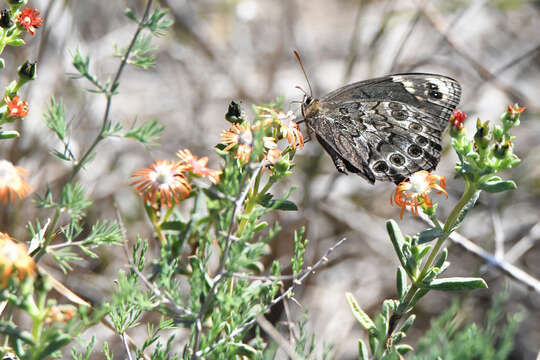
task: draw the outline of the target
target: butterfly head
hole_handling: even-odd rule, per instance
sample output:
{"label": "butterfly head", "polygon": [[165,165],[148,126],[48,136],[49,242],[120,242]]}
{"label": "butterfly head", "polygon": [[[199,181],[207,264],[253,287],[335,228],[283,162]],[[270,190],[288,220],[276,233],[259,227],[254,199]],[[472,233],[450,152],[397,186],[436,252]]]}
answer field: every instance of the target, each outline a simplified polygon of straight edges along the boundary
{"label": "butterfly head", "polygon": [[318,99],[314,99],[312,96],[305,94],[304,97],[301,108],[304,119],[307,119],[317,114],[321,109],[321,107]]}

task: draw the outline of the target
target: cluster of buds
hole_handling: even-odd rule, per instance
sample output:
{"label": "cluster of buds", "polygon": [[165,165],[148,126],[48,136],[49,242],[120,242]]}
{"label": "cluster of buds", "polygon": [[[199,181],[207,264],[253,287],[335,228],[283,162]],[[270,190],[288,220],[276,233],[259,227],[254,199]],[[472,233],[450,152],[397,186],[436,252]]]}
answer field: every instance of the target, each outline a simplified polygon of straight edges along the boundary
{"label": "cluster of buds", "polygon": [[[479,118],[476,123],[476,131],[472,140],[468,140],[459,120],[465,116],[456,111],[451,119],[452,127],[451,134],[453,138],[452,143],[460,159],[456,166],[458,176],[462,177],[471,183],[478,183],[480,189],[496,192],[510,188],[510,183],[501,182],[500,178],[493,176],[499,171],[511,168],[518,164],[520,160],[513,152],[513,141],[515,137],[509,134],[509,130],[518,125],[520,115],[526,109],[515,105],[507,108],[500,118],[503,127],[497,124],[493,125],[488,121],[483,122]],[[493,186],[496,182],[498,186]]]}

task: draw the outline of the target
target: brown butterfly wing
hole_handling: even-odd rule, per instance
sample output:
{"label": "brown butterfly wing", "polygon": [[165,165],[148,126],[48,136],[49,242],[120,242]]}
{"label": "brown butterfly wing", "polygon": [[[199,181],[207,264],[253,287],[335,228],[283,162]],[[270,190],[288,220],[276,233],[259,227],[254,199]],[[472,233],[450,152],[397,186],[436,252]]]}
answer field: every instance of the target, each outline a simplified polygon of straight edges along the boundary
{"label": "brown butterfly wing", "polygon": [[318,110],[306,118],[307,125],[316,134],[319,141],[332,158],[339,171],[357,173],[372,183],[378,180],[398,183],[413,173],[420,170],[433,170],[437,165],[440,157],[442,133],[447,125],[448,120],[459,100],[461,89],[456,81],[440,75],[424,74],[400,74],[351,84],[328,94],[317,103]]}

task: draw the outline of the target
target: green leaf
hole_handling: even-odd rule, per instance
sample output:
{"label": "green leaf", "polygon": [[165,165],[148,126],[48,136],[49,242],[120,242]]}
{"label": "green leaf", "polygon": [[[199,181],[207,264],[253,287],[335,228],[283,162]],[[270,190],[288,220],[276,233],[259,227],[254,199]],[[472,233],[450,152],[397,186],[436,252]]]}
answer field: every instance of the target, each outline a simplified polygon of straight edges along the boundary
{"label": "green leaf", "polygon": [[279,210],[290,211],[297,211],[298,209],[297,205],[293,202],[288,200],[283,199],[279,200],[274,200],[272,194],[268,193],[259,198],[257,202],[261,205],[266,208],[270,208]]}
{"label": "green leaf", "polygon": [[396,351],[400,354],[403,355],[409,352],[414,350],[410,345],[406,344],[400,344],[395,347]]}
{"label": "green leaf", "polygon": [[496,193],[509,190],[513,190],[517,188],[516,182],[509,180],[501,180],[497,177],[494,177],[481,184],[478,184],[478,188],[487,192],[492,193]]}
{"label": "green leaf", "polygon": [[479,289],[488,287],[485,281],[481,278],[451,277],[453,278],[438,279],[434,280],[428,285],[418,284],[420,287],[444,291],[457,291]]}
{"label": "green leaf", "polygon": [[405,271],[400,265],[397,270],[397,291],[399,299],[402,300],[406,293],[407,287],[407,276]]}
{"label": "green leaf", "polygon": [[124,137],[128,138],[132,138],[138,141],[143,144],[154,145],[158,144],[155,141],[159,139],[160,135],[166,127],[160,124],[157,120],[152,120],[145,123],[140,126],[135,127],[136,120],[132,125],[129,131],[124,134]]}
{"label": "green leaf", "polygon": [[447,258],[448,254],[448,250],[445,248],[440,254],[437,260],[434,265],[434,267],[441,268],[445,262]]}
{"label": "green leaf", "polygon": [[186,223],[185,223],[181,221],[167,221],[162,224],[161,227],[162,230],[168,230],[183,231],[186,227]]}
{"label": "green leaf", "polygon": [[413,308],[416,304],[423,296],[429,292],[429,289],[425,288],[421,288],[417,290],[410,302],[408,307],[409,309]]}
{"label": "green leaf", "polygon": [[[49,339],[47,346],[43,350],[39,352],[39,357],[36,358],[45,359],[51,357],[53,353],[59,350],[70,342],[71,342],[71,337],[66,334],[57,333],[53,335],[55,339]],[[36,355],[38,354],[33,354]]]}
{"label": "green leaf", "polygon": [[443,235],[445,234],[442,230],[435,228],[431,228],[425,230],[418,234],[418,244],[423,244],[431,241],[438,238]]}
{"label": "green leaf", "polygon": [[10,139],[15,138],[20,136],[19,132],[18,132],[14,130],[10,130],[8,131],[0,131],[0,139]]}
{"label": "green leaf", "polygon": [[400,331],[405,333],[412,325],[414,323],[416,316],[416,315],[412,314],[414,315],[409,316],[405,322],[403,324],[399,330]]}
{"label": "green leaf", "polygon": [[400,261],[402,266],[407,270],[407,259],[402,250],[404,245],[406,245],[405,240],[401,232],[397,223],[393,220],[388,220],[386,223],[387,231],[389,235],[395,251]]}
{"label": "green leaf", "polygon": [[375,323],[371,319],[361,308],[354,297],[351,293],[347,292],[346,295],[346,299],[348,303],[352,313],[355,318],[365,330],[370,331],[375,329]]}
{"label": "green leaf", "polygon": [[129,18],[131,20],[135,22],[138,22],[135,14],[132,8],[126,8],[124,12],[125,16]]}
{"label": "green leaf", "polygon": [[21,46],[25,44],[24,40],[19,38],[15,38],[17,39],[14,39],[7,41],[7,45],[12,46]]}
{"label": "green leaf", "polygon": [[367,347],[363,341],[361,340],[358,341],[358,346],[359,360],[369,360],[369,355]]}
{"label": "green leaf", "polygon": [[2,321],[0,324],[0,333],[3,334],[9,335],[9,337],[20,340],[30,345],[34,345],[32,334],[28,332],[22,330],[13,323],[11,322],[6,322]]}

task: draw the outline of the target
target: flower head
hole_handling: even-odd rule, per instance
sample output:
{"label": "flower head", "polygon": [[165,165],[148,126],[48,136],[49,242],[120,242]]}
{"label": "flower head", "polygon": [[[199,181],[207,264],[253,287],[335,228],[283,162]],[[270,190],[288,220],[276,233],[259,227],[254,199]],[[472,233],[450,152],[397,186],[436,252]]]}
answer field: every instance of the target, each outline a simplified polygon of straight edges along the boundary
{"label": "flower head", "polygon": [[415,173],[410,176],[409,179],[403,181],[397,186],[390,199],[391,203],[394,202],[401,208],[400,216],[401,220],[407,206],[410,206],[410,210],[414,215],[418,215],[418,207],[424,205],[428,207],[433,206],[428,193],[433,189],[437,190],[440,193],[444,193],[448,197],[447,193],[444,189],[446,185],[445,178],[442,176],[431,174],[427,171],[423,170]]}
{"label": "flower head", "polygon": [[17,20],[31,35],[34,35],[36,31],[36,28],[42,26],[42,19],[43,18],[39,17],[40,13],[39,11],[33,8],[27,8],[22,11]]}
{"label": "flower head", "polygon": [[280,123],[280,130],[283,138],[286,138],[292,148],[296,149],[296,147],[302,148],[304,143],[303,137],[298,124],[294,121],[296,116],[290,111],[287,113],[280,112],[277,117]]}
{"label": "flower head", "polygon": [[185,166],[186,171],[190,171],[195,175],[208,178],[212,183],[217,184],[217,183],[222,172],[219,170],[215,170],[207,168],[208,157],[203,157],[199,159],[194,155],[193,155],[189,149],[185,149],[177,152],[177,155],[180,159],[180,164]]}
{"label": "flower head", "polygon": [[514,116],[518,114],[520,115],[522,112],[526,110],[526,107],[519,107],[516,103],[514,106],[508,105],[507,111],[512,115],[510,116]]}
{"label": "flower head", "polygon": [[71,305],[56,305],[48,308],[47,313],[45,320],[45,324],[50,324],[54,322],[59,322],[63,323],[67,322],[72,319],[76,313],[76,308]]}
{"label": "flower head", "polygon": [[8,117],[23,117],[27,115],[28,113],[28,103],[25,101],[19,101],[19,96],[14,96],[11,100],[7,95],[4,99],[4,100],[8,108],[9,114],[8,112]]}
{"label": "flower head", "polygon": [[15,166],[10,162],[6,160],[0,160],[0,201],[6,204],[9,202],[14,202],[15,198],[17,197],[21,199],[27,196],[32,190],[29,184],[25,181],[24,176],[27,176],[27,171],[21,167]]}
{"label": "flower head", "polygon": [[264,126],[268,126],[270,124],[277,124],[279,127],[279,131],[281,134],[282,138],[287,139],[291,147],[296,148],[297,146],[301,148],[304,142],[302,134],[298,125],[295,121],[295,115],[290,111],[286,113],[282,112],[278,112],[272,109],[262,107],[260,109],[262,112],[262,117],[267,119],[264,122]]}
{"label": "flower head", "polygon": [[464,112],[456,109],[453,113],[449,120],[451,124],[453,129],[457,130],[458,132],[462,130],[464,126],[464,122],[467,116]]}
{"label": "flower head", "polygon": [[15,243],[9,235],[0,232],[0,284],[1,288],[5,288],[7,286],[9,278],[15,270],[20,281],[24,279],[28,276],[32,276],[36,274],[36,266],[32,257],[28,255],[27,249],[25,245]]}
{"label": "flower head", "polygon": [[253,135],[252,131],[248,125],[242,124],[233,124],[231,129],[222,132],[221,137],[221,142],[227,146],[222,150],[227,151],[234,147],[234,146],[239,145],[236,153],[236,157],[244,162],[248,162],[251,154],[253,139]]}
{"label": "flower head", "polygon": [[138,179],[132,183],[140,195],[144,195],[144,200],[152,205],[156,207],[160,204],[171,208],[175,203],[179,203],[181,199],[188,197],[191,187],[185,176],[184,172],[185,168],[177,163],[165,160],[158,160],[147,168],[140,169],[134,172],[133,177]]}

